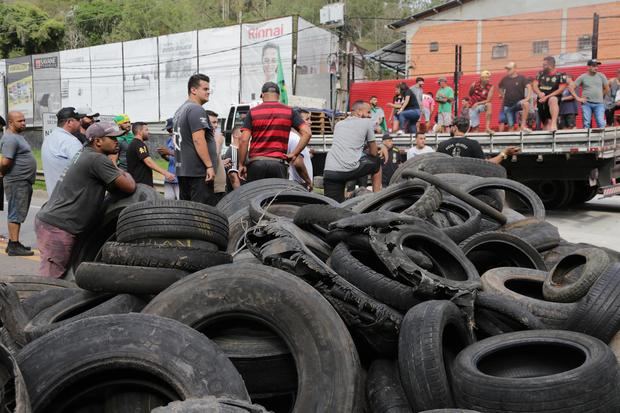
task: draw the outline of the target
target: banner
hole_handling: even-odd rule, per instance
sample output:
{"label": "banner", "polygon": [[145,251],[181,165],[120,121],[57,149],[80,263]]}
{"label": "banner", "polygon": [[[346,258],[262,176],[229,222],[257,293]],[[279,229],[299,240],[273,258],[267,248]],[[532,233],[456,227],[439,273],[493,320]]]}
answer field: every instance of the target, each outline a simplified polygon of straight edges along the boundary
{"label": "banner", "polygon": [[210,86],[212,90],[209,102],[204,106],[217,113],[221,117],[226,117],[231,105],[238,103],[239,93],[240,27],[238,25],[226,27],[202,30],[198,31],[199,57],[199,72],[210,76]]}
{"label": "banner", "polygon": [[248,102],[259,99],[262,85],[268,81],[277,82],[278,52],[280,53],[284,72],[284,79],[287,86],[291,89],[292,67],[292,16],[254,24],[242,24],[242,85],[241,102]]}
{"label": "banner", "polygon": [[198,52],[197,37],[197,31],[188,32],[164,36],[159,36],[160,88],[160,120],[163,121],[168,118],[173,116],[175,112],[182,103],[187,100],[187,83],[190,76],[197,72],[198,63],[197,56]]}
{"label": "banner", "polygon": [[11,59],[7,59],[7,82],[8,111],[19,111],[23,113],[26,119],[26,125],[33,125],[33,103],[34,101],[31,56]]}
{"label": "banner", "polygon": [[48,112],[53,113],[57,113],[62,106],[60,87],[60,58],[58,53],[38,54],[32,57],[33,62],[34,90],[34,125],[38,126],[42,124],[42,114]]}
{"label": "banner", "polygon": [[93,109],[91,99],[91,76],[90,53],[89,48],[82,48],[62,51],[60,53],[61,98],[63,107],[75,107],[88,106]]}
{"label": "banner", "polygon": [[123,43],[124,79],[125,112],[132,120],[153,121],[159,121],[159,88],[158,55],[157,38],[147,38]]}
{"label": "banner", "polygon": [[91,107],[93,111],[101,113],[109,113],[118,114],[125,113],[123,99],[123,56],[122,43],[113,43],[104,45],[94,46],[90,48],[92,95],[92,103]]}

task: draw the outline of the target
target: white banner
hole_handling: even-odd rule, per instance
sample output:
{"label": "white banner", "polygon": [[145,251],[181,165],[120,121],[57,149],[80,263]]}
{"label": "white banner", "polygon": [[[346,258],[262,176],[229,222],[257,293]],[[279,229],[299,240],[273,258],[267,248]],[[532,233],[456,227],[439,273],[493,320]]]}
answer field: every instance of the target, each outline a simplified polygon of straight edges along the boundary
{"label": "white banner", "polygon": [[27,126],[33,125],[33,109],[34,97],[32,73],[32,65],[31,56],[27,56],[7,60],[7,77],[8,111],[19,111],[23,113],[25,117]]}
{"label": "white banner", "polygon": [[51,133],[57,125],[57,120],[56,113],[46,112],[47,113],[42,113],[42,121],[43,139],[45,139],[48,135],[52,134]]}
{"label": "white banner", "polygon": [[158,57],[157,38],[147,38],[123,43],[124,63],[124,74],[125,112],[132,120],[153,121],[159,121],[159,100]]}
{"label": "white banner", "polygon": [[76,49],[63,51],[60,52],[61,95],[62,105],[64,107],[74,106],[72,107],[89,106],[92,108],[91,95],[90,52],[89,48]]}
{"label": "white banner", "polygon": [[124,113],[123,94],[123,80],[122,43],[114,43],[103,45],[90,47],[92,89],[92,110],[101,113],[112,113],[119,114]]}
{"label": "white banner", "polygon": [[42,114],[47,112],[54,113],[58,112],[62,106],[60,91],[60,59],[58,53],[50,53],[46,54],[33,55],[34,81],[34,125],[40,126],[42,122]]}
{"label": "white banner", "polygon": [[159,37],[160,87],[160,120],[162,121],[173,116],[178,107],[187,99],[187,83],[190,76],[197,72],[197,56],[198,52],[197,43],[197,31],[188,32]]}

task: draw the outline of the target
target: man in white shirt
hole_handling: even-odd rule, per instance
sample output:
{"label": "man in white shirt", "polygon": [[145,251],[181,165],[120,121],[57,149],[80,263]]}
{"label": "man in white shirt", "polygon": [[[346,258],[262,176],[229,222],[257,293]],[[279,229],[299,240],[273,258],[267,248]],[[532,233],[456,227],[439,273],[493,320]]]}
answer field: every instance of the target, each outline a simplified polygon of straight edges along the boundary
{"label": "man in white shirt", "polygon": [[57,126],[43,141],[41,152],[46,188],[48,195],[51,195],[62,174],[70,164],[73,157],[84,147],[79,139],[74,135],[80,132],[80,119],[86,115],[77,112],[74,107],[64,107],[56,114],[57,118]]}
{"label": "man in white shirt", "polygon": [[416,145],[407,150],[407,160],[411,159],[416,156],[422,154],[435,151],[430,147],[425,145],[425,138],[426,138],[424,133],[417,133],[416,136]]}
{"label": "man in white shirt", "polygon": [[[313,185],[313,168],[311,160],[311,155],[307,145],[294,162],[289,165],[289,180],[295,181],[305,186],[310,191],[312,191]],[[288,147],[288,153],[291,153],[298,145],[300,137],[296,130],[292,129],[289,136]],[[311,126],[310,113],[303,109],[296,109],[296,110],[309,128]]]}

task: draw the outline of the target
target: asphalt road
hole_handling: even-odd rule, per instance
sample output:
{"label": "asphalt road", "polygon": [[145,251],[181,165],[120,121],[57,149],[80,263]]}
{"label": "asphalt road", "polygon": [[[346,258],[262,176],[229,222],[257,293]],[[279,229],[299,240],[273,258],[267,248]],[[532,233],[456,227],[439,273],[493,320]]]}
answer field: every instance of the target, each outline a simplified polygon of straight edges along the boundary
{"label": "asphalt road", "polygon": [[[570,242],[583,242],[605,247],[620,251],[620,196],[606,199],[602,199],[598,196],[588,203],[572,209],[547,212],[547,220],[558,227],[562,237]],[[18,275],[25,274],[37,274],[39,260],[37,254],[33,257],[8,257],[4,251],[6,243],[0,242],[0,274]],[[27,220],[22,227],[21,236],[22,243],[32,246],[36,254],[36,237],[34,231],[34,217],[47,198],[44,191],[35,192]],[[2,211],[0,215],[0,234],[7,235],[6,218],[6,212]]]}

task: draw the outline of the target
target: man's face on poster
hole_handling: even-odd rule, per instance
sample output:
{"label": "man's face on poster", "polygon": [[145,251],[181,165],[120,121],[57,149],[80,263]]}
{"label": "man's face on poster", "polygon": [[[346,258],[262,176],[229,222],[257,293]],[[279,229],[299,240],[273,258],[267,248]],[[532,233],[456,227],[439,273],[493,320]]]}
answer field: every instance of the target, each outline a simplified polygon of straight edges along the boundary
{"label": "man's face on poster", "polygon": [[263,70],[265,75],[265,80],[267,81],[275,79],[276,75],[277,67],[277,48],[266,48],[263,52],[262,62],[263,66]]}

